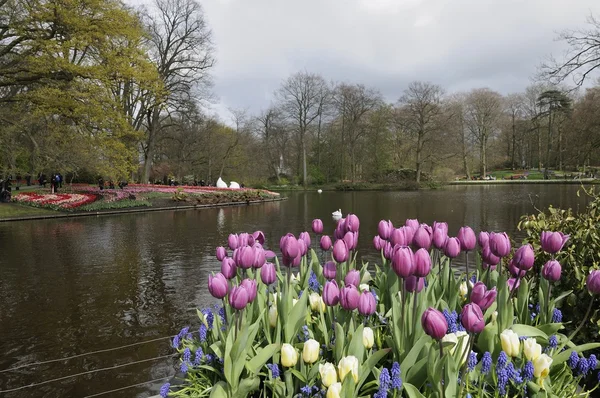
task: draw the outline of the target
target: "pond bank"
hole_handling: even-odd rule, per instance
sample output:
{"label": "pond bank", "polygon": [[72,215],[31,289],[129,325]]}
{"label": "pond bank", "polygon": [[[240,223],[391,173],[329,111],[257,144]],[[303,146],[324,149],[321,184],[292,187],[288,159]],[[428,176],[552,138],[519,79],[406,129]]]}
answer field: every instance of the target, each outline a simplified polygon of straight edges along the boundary
{"label": "pond bank", "polygon": [[536,180],[519,179],[511,180],[476,180],[454,181],[449,182],[448,185],[480,185],[503,184],[599,184],[600,180],[592,178],[586,178],[582,179],[570,179]]}

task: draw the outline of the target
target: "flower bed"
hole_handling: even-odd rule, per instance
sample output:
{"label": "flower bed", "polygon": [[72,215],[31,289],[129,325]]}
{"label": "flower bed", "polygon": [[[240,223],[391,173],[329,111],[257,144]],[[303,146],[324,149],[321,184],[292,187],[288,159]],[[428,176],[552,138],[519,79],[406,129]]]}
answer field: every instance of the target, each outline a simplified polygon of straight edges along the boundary
{"label": "flower bed", "polygon": [[[260,397],[484,397],[587,397],[598,385],[585,392],[579,384],[599,367],[595,357],[584,352],[600,348],[598,341],[576,346],[572,341],[580,327],[568,336],[560,332],[564,329],[559,304],[571,292],[561,292],[556,282],[561,278],[561,266],[554,258],[568,241],[568,235],[544,231],[538,253],[527,243],[516,249],[506,234],[481,232],[478,239],[470,227],[462,227],[456,237],[449,237],[446,223],[436,223],[431,227],[410,219],[399,229],[382,220],[373,243],[383,258],[373,274],[355,260],[359,221],[352,213],[337,223],[333,237],[321,235],[318,243],[330,258],[324,264],[311,246],[311,236],[305,231],[297,238],[290,233],[280,239],[281,261],[263,247],[265,240],[263,233],[229,235],[229,253],[223,246],[216,249],[217,258],[221,261],[221,272],[209,276],[208,289],[223,304],[197,312],[201,323],[198,332],[185,327],[173,340],[173,346],[180,354],[180,370],[186,374],[184,386],[172,392],[168,383],[161,388],[161,396]],[[591,298],[584,323],[600,290],[600,270],[592,270],[585,284]],[[451,261],[464,252],[467,257],[466,273],[456,276]],[[323,222],[315,219],[312,232],[323,234]],[[535,267],[535,257],[546,262],[540,267]]]}
{"label": "flower bed", "polygon": [[89,193],[67,193],[45,194],[41,194],[30,192],[24,192],[17,195],[13,196],[13,201],[38,207],[42,207],[54,209],[60,209],[67,210],[72,209],[94,202],[98,197],[97,195]]}

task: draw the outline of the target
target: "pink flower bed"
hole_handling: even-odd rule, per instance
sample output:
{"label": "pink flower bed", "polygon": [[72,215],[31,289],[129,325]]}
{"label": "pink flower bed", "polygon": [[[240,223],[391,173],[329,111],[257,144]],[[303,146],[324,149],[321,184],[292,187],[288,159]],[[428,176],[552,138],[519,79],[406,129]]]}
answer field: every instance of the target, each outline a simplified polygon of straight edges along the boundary
{"label": "pink flower bed", "polygon": [[[221,192],[236,192],[259,191],[255,189],[243,188],[239,189],[229,188],[206,187],[196,186],[177,186],[138,184],[131,184],[123,189],[118,188],[114,189],[108,189],[100,190],[98,186],[78,185],[74,184],[73,187],[78,191],[102,196],[107,201],[117,201],[128,198],[130,194],[136,195],[141,193],[156,192],[167,193],[172,194],[178,191],[190,194],[205,194]],[[278,196],[280,194],[265,190],[259,190],[270,195]]]}
{"label": "pink flower bed", "polygon": [[82,206],[95,201],[98,197],[97,195],[89,193],[68,193],[46,194],[41,194],[30,192],[25,192],[14,196],[13,201],[29,204],[34,204],[43,207],[57,207],[65,209],[70,209]]}

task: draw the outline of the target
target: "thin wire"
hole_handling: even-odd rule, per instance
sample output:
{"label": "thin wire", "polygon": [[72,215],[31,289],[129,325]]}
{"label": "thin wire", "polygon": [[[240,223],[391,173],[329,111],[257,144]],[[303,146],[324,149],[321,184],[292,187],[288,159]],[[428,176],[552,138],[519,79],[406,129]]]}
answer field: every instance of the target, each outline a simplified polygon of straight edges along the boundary
{"label": "thin wire", "polygon": [[134,343],[114,348],[104,349],[86,353],[71,356],[63,358],[56,359],[38,362],[20,365],[18,366],[2,370],[0,372],[1,373],[12,371],[27,367],[68,360],[89,355],[112,351],[139,345],[153,342],[166,339],[170,339],[175,336],[166,336],[164,337],[158,338],[141,342]]}
{"label": "thin wire", "polygon": [[3,393],[13,392],[32,387],[36,387],[54,382],[63,380],[88,374],[111,370],[135,364],[173,357],[174,357],[180,354],[171,354],[163,356],[141,360],[132,362],[99,369],[92,370],[71,375],[53,379],[27,385],[11,389],[5,390],[0,390],[0,394]]}
{"label": "thin wire", "polygon": [[86,398],[90,398],[100,396],[106,394],[124,390],[130,388],[156,382],[162,380],[171,378],[171,376],[165,376],[167,377],[163,377],[136,384],[131,385],[124,387],[119,388],[90,395],[83,397]]}

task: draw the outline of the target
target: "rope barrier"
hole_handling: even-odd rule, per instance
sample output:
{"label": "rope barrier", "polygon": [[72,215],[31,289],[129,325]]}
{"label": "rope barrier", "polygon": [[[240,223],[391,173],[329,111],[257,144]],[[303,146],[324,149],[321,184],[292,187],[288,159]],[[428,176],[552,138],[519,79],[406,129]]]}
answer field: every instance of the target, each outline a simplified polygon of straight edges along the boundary
{"label": "rope barrier", "polygon": [[28,388],[35,387],[47,384],[58,381],[65,380],[71,378],[93,373],[116,369],[123,367],[146,362],[152,361],[160,359],[173,358],[180,354],[168,354],[170,355],[161,356],[153,358],[141,360],[136,361],[104,368],[92,370],[71,375],[48,380],[19,387],[5,390],[0,390],[0,394],[5,393],[17,391]]}
{"label": "rope barrier", "polygon": [[2,370],[0,370],[0,373],[8,372],[13,371],[27,367],[40,365],[50,363],[64,361],[80,357],[101,353],[112,351],[139,345],[153,342],[167,339],[171,339],[175,336],[166,336],[164,337],[158,338],[141,342],[134,343],[118,347],[106,349],[99,350],[82,354],[75,355],[63,358],[44,361],[26,364],[21,365],[14,367]]}
{"label": "rope barrier", "polygon": [[111,390],[93,394],[91,395],[86,396],[83,398],[91,398],[111,393],[120,391],[134,387],[141,386],[147,384],[156,382],[167,379],[169,379],[173,376],[165,376],[167,377],[163,377],[151,380],[144,382],[131,385]]}

